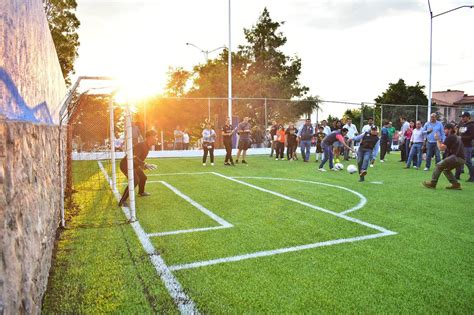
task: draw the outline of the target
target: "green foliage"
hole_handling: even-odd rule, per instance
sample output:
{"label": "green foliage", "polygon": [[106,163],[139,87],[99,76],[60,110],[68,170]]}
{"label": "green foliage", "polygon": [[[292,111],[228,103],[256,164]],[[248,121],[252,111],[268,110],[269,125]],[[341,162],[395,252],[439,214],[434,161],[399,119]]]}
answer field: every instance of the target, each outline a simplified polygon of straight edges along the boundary
{"label": "green foliage", "polygon": [[[398,83],[390,83],[386,91],[374,99],[377,104],[393,104],[416,105],[427,105],[428,101],[427,97],[423,91],[425,87],[418,82],[413,86],[407,85],[403,79],[399,79]],[[383,106],[383,119],[385,120],[392,121],[397,130],[400,126],[399,117],[404,116],[408,119],[415,119],[416,115],[416,106]],[[427,109],[420,106],[418,109],[418,117],[426,117]]]}
{"label": "green foliage", "polygon": [[77,6],[76,0],[43,0],[43,3],[45,10],[51,33],[55,46],[62,72],[68,86],[70,83],[69,75],[74,73],[74,63],[78,55],[78,49],[80,44],[77,30],[80,25],[80,23],[75,14]]}

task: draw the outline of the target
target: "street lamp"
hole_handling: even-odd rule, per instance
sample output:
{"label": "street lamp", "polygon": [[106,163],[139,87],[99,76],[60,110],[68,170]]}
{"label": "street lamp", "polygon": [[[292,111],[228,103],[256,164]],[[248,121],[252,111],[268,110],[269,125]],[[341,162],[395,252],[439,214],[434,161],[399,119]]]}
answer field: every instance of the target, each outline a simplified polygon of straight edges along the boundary
{"label": "street lamp", "polygon": [[474,8],[474,5],[465,5],[454,8],[435,15],[433,15],[433,13],[431,9],[430,0],[428,0],[428,4],[430,13],[430,55],[429,76],[429,83],[428,108],[427,121],[429,121],[431,112],[432,98],[432,93],[431,89],[432,89],[431,83],[432,79],[432,34],[433,20],[434,18],[451,12],[462,8]]}
{"label": "street lamp", "polygon": [[220,49],[222,49],[226,48],[225,46],[221,46],[212,50],[205,50],[193,44],[188,42],[186,45],[194,47],[201,51],[204,54],[206,62],[207,63],[209,58],[209,54],[216,51]]}

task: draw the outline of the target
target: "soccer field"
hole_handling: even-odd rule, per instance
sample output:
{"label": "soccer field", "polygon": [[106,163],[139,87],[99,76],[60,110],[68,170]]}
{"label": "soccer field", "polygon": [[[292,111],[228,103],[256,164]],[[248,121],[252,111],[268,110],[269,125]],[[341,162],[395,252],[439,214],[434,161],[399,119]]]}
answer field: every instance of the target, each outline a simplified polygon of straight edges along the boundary
{"label": "soccer field", "polygon": [[[66,312],[80,310],[84,312],[177,312],[179,306],[191,306],[203,313],[232,313],[255,312],[277,313],[346,312],[390,313],[429,312],[473,313],[474,309],[474,223],[472,212],[474,185],[465,182],[462,191],[445,191],[446,179],[441,179],[438,190],[427,190],[420,183],[430,177],[429,173],[410,169],[405,171],[394,153],[387,162],[370,169],[365,182],[359,184],[357,176],[345,172],[316,172],[317,163],[276,161],[265,156],[249,156],[249,166],[224,167],[219,159],[215,166],[202,166],[199,159],[162,159],[149,161],[158,165],[158,170],[149,173],[146,189],[152,196],[137,199],[137,222],[132,226],[124,222],[125,216],[117,206],[111,191],[99,191],[97,198],[108,205],[110,210],[98,212],[85,204],[71,220],[70,227],[61,234],[44,307],[45,313]],[[91,168],[95,162],[75,162]],[[78,176],[77,181],[92,180]],[[82,228],[90,225],[96,228]]]}

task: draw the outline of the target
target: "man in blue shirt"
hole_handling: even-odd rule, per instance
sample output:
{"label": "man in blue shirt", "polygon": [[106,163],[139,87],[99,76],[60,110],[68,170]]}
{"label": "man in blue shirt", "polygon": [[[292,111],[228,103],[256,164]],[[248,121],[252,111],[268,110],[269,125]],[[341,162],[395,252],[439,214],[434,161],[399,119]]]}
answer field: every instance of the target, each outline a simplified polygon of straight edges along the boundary
{"label": "man in blue shirt", "polygon": [[437,120],[437,116],[435,112],[430,115],[430,121],[424,125],[423,130],[427,132],[426,155],[426,165],[423,171],[429,171],[431,164],[431,160],[434,154],[437,164],[441,161],[440,155],[440,151],[437,145],[437,142],[435,138],[436,133],[439,137],[441,142],[444,142],[445,138],[444,128],[441,122]]}
{"label": "man in blue shirt", "polygon": [[301,153],[304,160],[304,162],[308,162],[310,157],[311,141],[315,133],[310,119],[306,119],[306,121],[304,125],[299,130],[297,135],[300,141],[300,143]]}

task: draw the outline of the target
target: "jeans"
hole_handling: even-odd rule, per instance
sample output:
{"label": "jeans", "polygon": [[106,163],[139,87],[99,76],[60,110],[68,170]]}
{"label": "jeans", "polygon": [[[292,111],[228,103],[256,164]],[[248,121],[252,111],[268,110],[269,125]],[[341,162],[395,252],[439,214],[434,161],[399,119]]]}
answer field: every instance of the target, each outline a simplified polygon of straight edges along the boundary
{"label": "jeans", "polygon": [[[464,147],[465,153],[465,163],[467,167],[469,172],[469,176],[468,180],[474,180],[474,170],[472,162],[472,156],[473,148],[471,147]],[[463,168],[462,166],[456,169],[456,178],[460,179],[461,170],[462,172]]]}
{"label": "jeans", "polygon": [[310,157],[311,141],[312,140],[301,140],[300,145],[302,156],[304,160],[305,161],[309,161]]}
{"label": "jeans", "polygon": [[214,163],[214,143],[204,143],[203,146],[203,160],[202,158],[203,163],[206,163],[207,157],[209,152],[211,163]]}
{"label": "jeans", "polygon": [[440,156],[440,152],[439,150],[436,141],[435,143],[427,142],[426,147],[426,168],[428,168],[429,169],[431,165],[431,160],[433,155],[435,155],[436,161],[436,163],[439,163],[441,160]]}
{"label": "jeans", "polygon": [[277,141],[276,146],[276,158],[284,159],[284,149],[285,147],[283,142]]}
{"label": "jeans", "polygon": [[224,143],[225,149],[226,151],[225,162],[233,162],[232,155],[232,144],[231,140],[225,140]]}
{"label": "jeans", "polygon": [[385,156],[388,151],[388,139],[381,138],[380,141],[380,160],[384,160]]}
{"label": "jeans", "polygon": [[360,172],[363,170],[367,170],[372,156],[372,150],[360,150],[359,148],[357,159],[359,171]]}
{"label": "jeans", "polygon": [[376,144],[372,152],[371,159],[371,160],[375,161],[376,158],[379,152],[380,148],[380,139]]}
{"label": "jeans", "polygon": [[451,172],[452,169],[459,168],[463,166],[465,162],[465,160],[461,158],[451,155],[444,159],[440,162],[436,164],[435,170],[433,171],[431,183],[436,184],[441,173],[442,172],[443,172],[448,180],[451,184],[457,183],[456,179]]}
{"label": "jeans", "polygon": [[331,170],[333,167],[333,147],[330,145],[325,145],[323,142],[322,146],[324,157],[319,167],[319,168],[323,168],[325,163],[329,160],[329,166]]}
{"label": "jeans", "polygon": [[406,165],[409,168],[414,157],[416,155],[417,158],[416,165],[413,165],[419,168],[421,164],[422,158],[422,143],[413,143],[410,151],[408,159]]}

